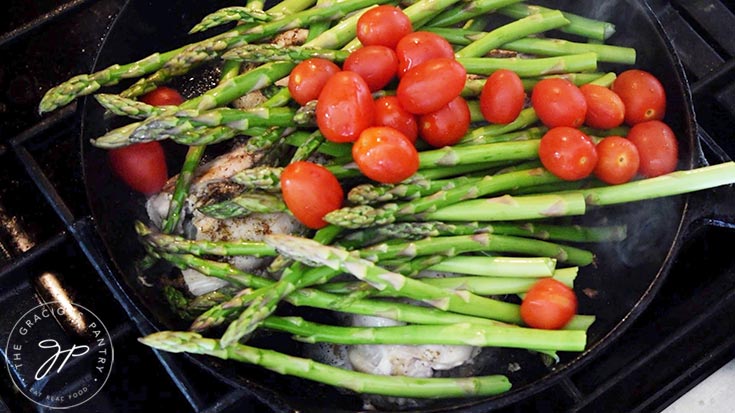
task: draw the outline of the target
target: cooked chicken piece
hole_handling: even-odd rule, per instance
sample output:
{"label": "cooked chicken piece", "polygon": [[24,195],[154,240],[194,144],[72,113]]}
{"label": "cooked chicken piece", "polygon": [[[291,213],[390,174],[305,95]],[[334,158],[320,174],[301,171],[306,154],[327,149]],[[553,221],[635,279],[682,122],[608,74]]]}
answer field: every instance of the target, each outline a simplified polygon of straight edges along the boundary
{"label": "cooked chicken piece", "polygon": [[[185,201],[179,226],[175,231],[191,239],[219,241],[234,240],[261,241],[264,235],[272,233],[293,233],[301,231],[303,227],[292,215],[285,213],[276,213],[266,214],[256,213],[248,216],[224,220],[209,217],[198,211],[198,207],[230,197],[241,192],[242,188],[228,179],[233,175],[254,165],[257,155],[249,153],[243,144],[201,166],[196,173],[188,196]],[[176,178],[172,178],[162,192],[149,198],[146,204],[147,213],[154,225],[160,226],[168,211]],[[223,281],[213,277],[205,276],[195,270],[187,270],[181,272],[192,294],[199,295],[209,292],[226,285]],[[270,259],[251,257],[230,257],[226,260],[244,271],[255,272],[265,267]]]}

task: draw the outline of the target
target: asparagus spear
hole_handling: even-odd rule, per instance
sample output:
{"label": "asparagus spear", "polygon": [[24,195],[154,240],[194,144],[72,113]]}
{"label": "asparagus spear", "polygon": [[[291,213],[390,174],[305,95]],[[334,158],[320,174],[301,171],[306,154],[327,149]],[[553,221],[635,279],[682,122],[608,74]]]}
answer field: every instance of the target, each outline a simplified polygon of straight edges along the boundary
{"label": "asparagus spear", "polygon": [[467,176],[450,179],[442,180],[421,180],[415,179],[410,182],[395,184],[373,184],[371,183],[363,184],[353,187],[348,193],[348,200],[354,204],[373,204],[397,200],[408,200],[432,194],[442,190],[448,190],[469,182],[477,182],[483,178],[479,177],[470,177]]}
{"label": "asparagus spear", "polygon": [[448,326],[415,325],[384,327],[340,327],[314,323],[299,317],[270,317],[263,323],[266,328],[295,334],[298,340],[309,343],[323,342],[352,345],[357,344],[387,344],[420,345],[428,344],[461,345],[485,347],[500,347],[538,349],[565,351],[583,351],[586,343],[586,332],[578,330],[544,330],[510,326],[497,326],[475,325],[464,323]]}
{"label": "asparagus spear", "polygon": [[345,60],[349,56],[349,52],[341,50],[334,50],[301,46],[283,46],[272,44],[246,44],[231,49],[222,55],[222,58],[226,60],[236,60],[259,63],[275,61],[284,61],[297,62],[313,58],[320,58],[328,60],[340,62]]}
{"label": "asparagus spear", "polygon": [[379,290],[385,290],[402,297],[418,300],[443,310],[508,322],[515,323],[521,323],[520,314],[518,308],[511,304],[479,296],[469,293],[451,293],[447,291],[384,269],[367,260],[353,256],[348,251],[334,247],[324,245],[309,239],[280,234],[271,234],[264,237],[265,242],[274,247],[282,254],[309,265],[323,265],[333,269],[347,272],[368,283]]}
{"label": "asparagus spear", "polygon": [[595,256],[590,252],[583,249],[558,244],[540,240],[484,233],[482,234],[425,238],[417,241],[379,244],[360,250],[360,257],[373,261],[378,261],[402,257],[413,257],[431,255],[446,255],[451,257],[465,252],[490,252],[513,253],[535,257],[554,257],[558,262],[581,266],[592,264]]}
{"label": "asparagus spear", "polygon": [[[463,200],[471,199],[519,187],[559,181],[557,178],[541,167],[528,170],[524,170],[491,176],[486,176],[476,182],[470,181],[452,188],[434,193],[432,196],[420,198],[399,204],[387,204],[378,208],[362,205],[355,207],[346,207],[328,213],[324,219],[329,223],[350,228],[359,228],[369,226],[374,224],[383,225],[399,220],[410,220],[422,217],[435,211]],[[540,214],[552,214],[555,212],[547,209],[535,209]],[[493,210],[498,212],[502,206]],[[558,198],[559,203],[564,201]]]}
{"label": "asparagus spear", "polygon": [[[600,41],[606,40],[615,33],[615,26],[610,23],[587,18],[567,12],[563,12],[566,19],[569,20],[569,24],[559,29],[564,32],[581,36]],[[522,3],[516,3],[500,8],[497,12],[518,19],[534,14],[549,12],[554,10],[543,7],[534,5],[529,5]]]}
{"label": "asparagus spear", "polygon": [[244,6],[234,6],[220,9],[206,16],[188,32],[191,34],[203,31],[232,22],[247,23],[265,22],[271,20],[272,16],[260,9]]}
{"label": "asparagus spear", "polygon": [[569,24],[569,20],[567,20],[561,12],[557,10],[536,14],[532,14],[495,29],[482,36],[468,45],[456,52],[457,58],[475,57],[482,56],[493,49],[497,48],[507,42],[525,37],[529,35],[538,33],[564,26]]}
{"label": "asparagus spear", "polygon": [[381,376],[340,369],[307,359],[290,356],[270,350],[261,349],[238,344],[223,349],[218,340],[203,338],[199,333],[163,331],[139,339],[143,344],[162,350],[173,352],[185,352],[208,355],[224,359],[229,359],[258,365],[282,374],[292,375],[352,390],[361,393],[368,393],[402,397],[426,398],[479,396],[495,395],[509,390],[511,385],[504,375],[463,378],[416,378],[400,376]]}
{"label": "asparagus spear", "polygon": [[514,71],[521,77],[530,77],[571,72],[597,71],[597,54],[593,52],[586,53],[574,54],[559,56],[529,59],[519,58],[497,58],[475,57],[461,57],[456,60],[465,67],[467,73],[481,75],[489,75],[500,69],[506,69]]}
{"label": "asparagus spear", "polygon": [[494,11],[502,7],[519,2],[519,0],[474,0],[467,1],[460,5],[446,10],[431,20],[427,25],[426,29],[430,30],[436,27],[445,27],[454,25]]}
{"label": "asparagus spear", "polygon": [[113,94],[100,94],[93,95],[98,103],[113,114],[121,116],[127,116],[136,119],[144,119],[152,116],[156,116],[161,114],[168,110],[173,110],[174,107],[170,106],[166,107],[153,106],[143,102],[132,99],[126,98]]}

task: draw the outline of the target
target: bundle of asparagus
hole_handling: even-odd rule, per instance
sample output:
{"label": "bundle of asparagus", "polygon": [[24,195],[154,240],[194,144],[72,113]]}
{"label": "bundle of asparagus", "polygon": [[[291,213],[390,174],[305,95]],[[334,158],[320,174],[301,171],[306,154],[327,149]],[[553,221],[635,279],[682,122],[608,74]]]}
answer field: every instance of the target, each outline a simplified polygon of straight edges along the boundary
{"label": "bundle of asparagus", "polygon": [[[403,182],[389,185],[366,182],[349,158],[350,145],[327,142],[312,125],[313,107],[292,102],[286,88],[278,90],[263,105],[244,110],[227,107],[236,98],[277,83],[301,60],[317,57],[340,62],[361,45],[355,38],[356,22],[365,10],[389,0],[332,1],[286,0],[265,11],[261,1],[248,1],[245,7],[226,8],[205,17],[192,31],[201,31],[232,22],[239,24],[221,34],[177,49],[74,78],[48,91],[39,106],[44,113],[128,78],[141,79],[118,95],[96,94],[97,101],[114,114],[140,120],[111,131],[92,142],[98,148],[115,148],[141,142],[168,139],[190,147],[172,195],[168,214],[159,229],[140,222],[135,227],[149,256],[226,281],[230,286],[195,298],[171,287],[163,291],[180,314],[194,319],[189,332],[162,331],[140,339],[144,344],[167,351],[195,353],[256,364],[275,371],[365,393],[421,398],[491,395],[510,390],[509,380],[500,374],[468,378],[418,378],[375,375],[340,369],[309,360],[241,344],[259,328],[285,332],[307,343],[441,345],[523,348],[545,353],[584,350],[593,315],[577,315],[561,330],[543,330],[524,327],[514,295],[523,295],[539,278],[552,277],[572,286],[579,269],[594,263],[594,253],[568,243],[619,242],[625,239],[625,226],[587,227],[544,222],[555,217],[580,215],[594,207],[685,193],[735,182],[735,165],[728,163],[609,187],[592,182],[564,182],[538,165],[538,139],[545,130],[530,107],[509,125],[481,124],[476,103],[470,102],[476,127],[455,146],[421,151],[418,173]],[[244,136],[250,136],[250,148],[266,152],[281,142],[297,149],[287,161],[305,160],[316,154],[349,191],[348,206],[325,216],[330,225],[307,237],[269,235],[262,241],[242,240],[210,241],[189,239],[174,232],[182,218],[182,207],[207,146]],[[547,76],[562,76],[576,83],[610,84],[615,73],[597,73],[600,62],[634,64],[635,49],[602,44],[615,30],[611,24],[509,0],[422,0],[400,2],[414,27],[440,34],[456,47],[458,60],[470,74],[463,95],[477,97],[487,75],[503,67],[522,75],[526,89]],[[230,198],[201,208],[201,213],[221,221],[267,212],[289,213],[278,191],[283,162],[275,162],[241,171],[230,178],[244,190]],[[134,99],[207,61],[223,64],[221,84],[176,107],[154,107]],[[274,316],[281,301],[297,306],[389,318],[407,325],[391,327],[347,327],[318,324],[299,317]],[[243,271],[216,257],[276,257],[277,280]],[[301,46],[278,46],[268,43],[274,35],[296,28],[309,29],[308,40]],[[591,41],[581,42],[535,37],[554,28]],[[490,29],[486,27],[489,12],[511,16],[512,22]],[[449,272],[457,277],[435,279],[415,278],[429,271]],[[199,334],[227,324],[221,338],[206,338]],[[511,57],[485,57],[490,51],[506,50]],[[335,280],[343,274],[352,274],[353,281]],[[489,296],[510,295],[505,301]],[[241,73],[241,62],[251,67]]]}

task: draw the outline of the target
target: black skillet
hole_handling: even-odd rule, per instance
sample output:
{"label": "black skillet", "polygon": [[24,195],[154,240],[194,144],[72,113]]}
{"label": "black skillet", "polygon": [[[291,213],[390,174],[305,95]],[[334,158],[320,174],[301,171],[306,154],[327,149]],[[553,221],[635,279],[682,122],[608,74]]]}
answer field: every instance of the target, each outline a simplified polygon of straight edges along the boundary
{"label": "black skillet", "polygon": [[[582,269],[576,288],[580,300],[580,312],[596,315],[598,321],[590,328],[587,350],[582,353],[562,353],[561,362],[550,368],[545,367],[539,356],[520,350],[504,350],[494,353],[483,374],[507,374],[514,385],[510,392],[493,398],[437,401],[416,409],[423,412],[482,412],[510,404],[547,388],[573,372],[600,353],[609,344],[622,334],[651,301],[676,259],[677,252],[691,235],[691,230],[701,218],[722,215],[732,223],[733,208],[723,204],[727,197],[712,197],[717,191],[607,208],[593,212],[581,222],[589,224],[628,223],[630,236],[624,242],[594,247],[598,257],[597,267]],[[142,197],[130,191],[110,173],[104,152],[92,147],[88,141],[116,124],[105,120],[97,104],[89,101],[84,108],[82,145],[86,185],[96,226],[118,271],[122,287],[144,317],[160,329],[179,329],[187,327],[168,308],[158,289],[143,286],[133,264],[142,252],[135,239],[132,223],[134,219],[145,219]],[[552,7],[616,23],[617,31],[609,42],[636,48],[638,55],[637,67],[650,71],[662,81],[668,94],[667,121],[677,134],[680,147],[680,169],[686,169],[706,165],[696,134],[696,123],[684,71],[653,13],[644,2],[629,0],[580,2],[571,0],[547,2]],[[229,4],[225,2],[130,0],[103,41],[96,68],[134,60],[156,51],[168,50],[194,40],[185,34],[191,26],[209,11]],[[211,358],[189,357],[197,364],[210,373],[231,384],[248,390],[277,411],[359,411],[362,407],[361,399],[326,386],[278,375],[255,367],[227,363]],[[197,74],[184,76],[177,85],[188,98],[204,87],[210,87],[216,76],[203,68]],[[171,171],[175,171],[183,149],[167,143]],[[271,344],[284,351],[298,351],[290,341],[269,338]],[[516,363],[522,368],[514,373],[508,370],[509,363]],[[621,70],[621,67],[605,66],[603,70]],[[583,291],[596,292],[593,298],[588,297]]]}

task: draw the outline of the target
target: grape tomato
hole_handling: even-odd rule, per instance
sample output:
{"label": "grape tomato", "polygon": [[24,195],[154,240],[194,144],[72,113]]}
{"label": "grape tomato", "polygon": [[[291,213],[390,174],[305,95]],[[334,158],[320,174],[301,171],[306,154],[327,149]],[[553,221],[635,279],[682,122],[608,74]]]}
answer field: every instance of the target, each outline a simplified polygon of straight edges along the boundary
{"label": "grape tomato", "polygon": [[523,108],[525,97],[525,91],[521,79],[515,72],[505,69],[499,69],[491,74],[487,79],[480,95],[480,108],[484,118],[489,122],[499,124],[506,124],[511,122],[517,118]]}
{"label": "grape tomato", "polygon": [[353,159],[362,173],[369,178],[378,182],[392,184],[405,180],[417,171],[419,164],[419,159],[417,150],[407,137],[397,130],[389,127],[372,127],[363,131],[358,139],[354,144],[352,150]]}
{"label": "grape tomato", "polygon": [[384,96],[375,100],[375,126],[387,126],[396,129],[402,133],[412,142],[416,141],[418,134],[418,126],[416,116],[404,109],[396,96]]}
{"label": "grape tomato", "polygon": [[466,69],[454,59],[444,58],[435,58],[427,61],[413,68],[401,78],[397,90],[397,96],[402,106],[408,111],[415,114],[424,114],[437,111],[459,95],[464,87],[466,78]]}
{"label": "grape tomato", "polygon": [[371,45],[360,48],[351,53],[345,61],[343,65],[343,70],[352,71],[361,75],[372,92],[377,91],[384,87],[396,76],[398,65],[398,60],[394,51],[386,46],[376,45]]}
{"label": "grape tomato", "polygon": [[459,141],[467,132],[469,128],[471,120],[469,107],[467,103],[461,96],[458,96],[446,105],[437,111],[422,115],[418,118],[419,130],[419,134],[425,142],[434,147],[440,147],[453,145]]}
{"label": "grape tomato", "polygon": [[146,195],[150,195],[158,192],[162,189],[168,178],[168,173],[164,151],[159,141],[139,143],[119,148],[108,150],[108,158],[113,172],[125,182],[131,188]]}
{"label": "grape tomato", "polygon": [[650,73],[639,69],[630,69],[619,74],[613,83],[612,90],[619,95],[625,106],[625,122],[629,125],[634,125],[638,123],[650,120],[660,120],[664,118],[666,107],[666,95],[664,87],[658,79]]}
{"label": "grape tomato", "polygon": [[322,166],[311,162],[299,161],[290,164],[284,168],[280,178],[282,195],[287,207],[300,222],[312,229],[318,229],[328,225],[322,218],[328,213],[341,207],[344,195],[343,190],[336,177],[329,170]]}
{"label": "grape tomato", "polygon": [[431,59],[440,58],[454,59],[454,51],[451,45],[446,39],[439,35],[429,32],[419,31],[410,33],[403,37],[396,46],[395,49],[399,64],[398,69],[398,76],[402,77],[411,69]]}
{"label": "grape tomato", "polygon": [[625,106],[621,98],[614,92],[610,89],[599,85],[587,84],[580,87],[580,91],[583,93],[587,106],[587,110],[585,120],[585,124],[591,127],[601,129],[610,129],[619,126],[623,123],[625,114]]}
{"label": "grape tomato", "polygon": [[638,150],[640,158],[639,173],[646,177],[654,177],[672,172],[676,169],[678,161],[678,143],[675,135],[669,126],[662,122],[657,120],[653,120],[639,123],[633,126],[626,137],[635,145]]}
{"label": "grape tomato", "polygon": [[155,106],[167,106],[172,105],[177,106],[184,102],[184,99],[178,91],[172,88],[164,86],[159,86],[159,87],[150,92],[141,96],[139,101]]}
{"label": "grape tomato", "polygon": [[569,181],[583,179],[592,173],[597,163],[598,158],[595,146],[589,137],[579,130],[571,127],[562,126],[550,129],[542,138],[539,147],[539,157],[545,168],[561,179]]}
{"label": "grape tomato", "polygon": [[531,99],[532,105],[542,123],[551,128],[559,126],[578,127],[582,125],[585,119],[587,109],[587,105],[583,94],[578,87],[566,79],[558,78],[550,78],[539,81],[533,88]]}
{"label": "grape tomato", "polygon": [[347,71],[342,71],[333,75],[326,83],[319,96],[316,107],[317,126],[327,140],[340,143],[347,142],[354,142],[363,130],[373,125],[375,111],[371,93],[367,84],[358,73]]}
{"label": "grape tomato", "polygon": [[366,11],[358,20],[357,25],[357,37],[364,46],[379,45],[391,48],[395,48],[401,38],[413,31],[410,19],[400,8],[388,5],[382,5]]}
{"label": "grape tomato", "polygon": [[574,316],[577,310],[578,302],[574,291],[569,287],[559,281],[552,278],[543,278],[535,283],[526,294],[520,306],[520,315],[525,324],[530,327],[544,329],[559,329],[565,326]]}
{"label": "grape tomato", "polygon": [[310,101],[317,99],[323,88],[332,75],[338,73],[341,69],[334,63],[328,60],[320,58],[311,58],[298,63],[291,72],[288,79],[288,88],[291,95],[294,100],[301,105],[304,105]]}
{"label": "grape tomato", "polygon": [[629,181],[637,174],[640,162],[640,158],[636,146],[628,139],[618,136],[609,136],[601,140],[596,146],[598,157],[598,161],[593,173],[597,178],[606,183],[614,185],[624,183]]}

